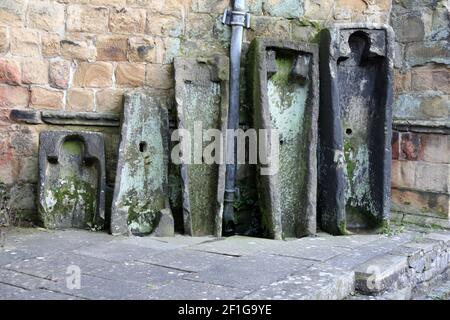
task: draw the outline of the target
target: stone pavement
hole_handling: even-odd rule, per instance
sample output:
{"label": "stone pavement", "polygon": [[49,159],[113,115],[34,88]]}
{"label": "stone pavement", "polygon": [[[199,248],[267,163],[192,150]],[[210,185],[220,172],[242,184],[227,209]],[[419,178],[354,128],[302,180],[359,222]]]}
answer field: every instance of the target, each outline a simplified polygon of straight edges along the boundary
{"label": "stone pavement", "polygon": [[440,277],[442,290],[437,293],[441,297],[447,297],[450,287],[445,285],[449,259],[450,231],[401,228],[393,235],[358,235],[334,237],[323,233],[316,237],[279,241],[238,236],[226,238],[176,236],[172,238],[134,237],[114,237],[104,233],[79,230],[51,231],[40,229],[27,229],[13,228],[7,230],[3,246],[0,250],[0,299],[340,299],[349,298],[356,299],[377,297],[405,299],[413,298],[414,289],[432,282],[434,278]]}

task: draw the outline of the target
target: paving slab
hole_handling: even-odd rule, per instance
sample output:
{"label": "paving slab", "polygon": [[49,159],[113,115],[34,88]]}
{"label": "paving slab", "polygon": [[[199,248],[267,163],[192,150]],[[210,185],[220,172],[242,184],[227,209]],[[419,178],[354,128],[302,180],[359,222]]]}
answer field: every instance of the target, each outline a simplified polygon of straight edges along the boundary
{"label": "paving slab", "polygon": [[270,254],[282,256],[292,257],[306,259],[316,261],[325,261],[330,259],[336,256],[348,253],[350,250],[349,248],[341,247],[336,247],[332,246],[332,243],[325,241],[307,241],[311,239],[308,239],[305,241],[302,239],[298,239],[300,240],[288,241],[281,245],[274,247],[270,247],[265,250],[265,253]]}
{"label": "paving slab", "polygon": [[31,251],[27,250],[22,250],[12,249],[0,248],[0,267],[4,265],[5,265],[13,263],[19,263],[25,260],[35,257],[35,253]]}
{"label": "paving slab", "polygon": [[250,255],[233,259],[213,266],[200,273],[187,275],[183,278],[201,282],[226,286],[243,289],[253,290],[284,278],[294,272],[308,268],[313,262],[294,258],[265,255]]}
{"label": "paving slab", "polygon": [[50,231],[39,231],[32,233],[26,233],[22,236],[20,232],[8,233],[6,235],[6,240],[4,249],[18,250],[19,249],[26,250],[32,252],[34,256],[41,256],[61,252],[67,252],[86,246],[94,245],[98,243],[104,243],[112,240],[112,237],[103,232],[95,232],[91,231],[70,229],[71,230]]}
{"label": "paving slab", "polygon": [[70,271],[70,267],[74,266],[79,268],[82,273],[101,268],[105,268],[110,263],[104,260],[88,256],[79,255],[70,253],[63,253],[55,255],[39,257],[35,257],[18,262],[3,265],[2,268],[13,271],[28,274],[32,276],[43,278],[55,281],[65,279]]}
{"label": "paving slab", "polygon": [[235,256],[253,255],[262,252],[267,252],[268,249],[272,247],[278,247],[287,242],[283,241],[249,237],[241,236],[233,236],[231,237],[225,238],[217,241],[209,242],[189,247],[189,249]]}
{"label": "paving slab", "polygon": [[251,292],[248,290],[239,289],[205,283],[183,279],[172,281],[168,284],[156,288],[152,288],[149,292],[153,299],[163,299],[192,300],[219,300],[240,299]]}
{"label": "paving slab", "polygon": [[53,282],[51,279],[39,277],[27,274],[4,269],[0,269],[0,283],[7,285],[14,286],[25,290],[38,289],[49,285]]}
{"label": "paving slab", "polygon": [[76,297],[79,299],[84,299],[107,300],[112,299],[123,300],[146,299],[152,299],[151,290],[151,285],[143,284],[139,284],[135,282],[131,282],[112,280],[84,274],[81,278],[80,289],[72,289],[68,287],[66,281],[59,281],[46,284],[43,288],[51,291]]}
{"label": "paving slab", "polygon": [[171,251],[161,253],[146,259],[139,259],[137,260],[154,265],[158,265],[190,272],[200,272],[222,263],[230,261],[234,261],[235,257],[232,256],[206,252],[193,250],[176,249]]}
{"label": "paving slab", "polygon": [[355,286],[358,291],[365,293],[381,293],[390,289],[395,289],[393,285],[398,280],[400,276],[406,272],[408,265],[407,257],[400,255],[383,255],[370,260],[356,268],[355,273]]}
{"label": "paving slab", "polygon": [[188,273],[177,270],[148,264],[135,261],[129,262],[120,262],[112,264],[105,264],[104,266],[91,270],[86,271],[85,274],[109,280],[120,281],[133,282],[137,284],[145,285],[149,287],[158,286],[165,284],[182,277]]}
{"label": "paving slab", "polygon": [[244,299],[258,300],[275,299],[319,300],[338,299],[343,299],[354,291],[354,273],[334,266],[327,263],[320,263],[300,272],[296,272],[281,280],[264,286],[250,294],[244,297]]}
{"label": "paving slab", "polygon": [[106,260],[112,262],[116,262],[131,261],[136,260],[140,258],[147,258],[159,253],[163,252],[163,250],[140,245],[140,246],[123,241],[118,240],[109,242],[90,246],[76,250],[72,251],[77,254],[84,255]]}

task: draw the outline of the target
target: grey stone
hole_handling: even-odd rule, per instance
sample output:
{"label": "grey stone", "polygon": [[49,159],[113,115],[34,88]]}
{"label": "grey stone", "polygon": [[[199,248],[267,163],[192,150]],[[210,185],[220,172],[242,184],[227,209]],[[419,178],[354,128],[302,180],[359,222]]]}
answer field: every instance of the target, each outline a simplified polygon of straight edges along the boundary
{"label": "grey stone", "polygon": [[105,219],[105,190],[106,186],[105,169],[105,150],[103,136],[98,133],[76,131],[49,131],[40,133],[39,160],[39,185],[38,189],[39,199],[39,215],[45,228],[89,228],[98,229],[104,227]]}
{"label": "grey stone", "polygon": [[244,299],[260,300],[273,299],[279,300],[283,299],[296,300],[339,300],[345,298],[354,291],[354,273],[352,272],[340,269],[328,264],[318,264],[300,272],[296,272],[281,280],[261,288],[244,297]]}
{"label": "grey stone", "polygon": [[[225,182],[225,166],[224,155],[225,137],[224,133],[227,127],[228,109],[228,58],[223,56],[216,56],[212,58],[192,59],[176,58],[174,62],[175,70],[177,114],[178,118],[178,128],[187,130],[191,137],[180,137],[179,149],[183,155],[180,166],[182,186],[184,233],[195,236],[212,235],[221,236],[222,230],[222,217]],[[220,142],[221,150],[215,150],[215,160],[213,164],[204,163],[202,155],[206,152],[210,141],[202,141],[201,145],[195,142],[196,138],[193,131],[200,130],[219,129],[222,134],[215,143]]]}
{"label": "grey stone", "polygon": [[272,247],[278,247],[282,246],[284,242],[280,241],[258,238],[247,237],[239,236],[232,236],[217,241],[205,243],[189,247],[189,249],[234,256],[238,256],[249,255],[260,253],[265,251]]}
{"label": "grey stone", "polygon": [[450,245],[450,236],[449,234],[437,233],[432,232],[434,233],[429,233],[425,235],[425,238],[435,240],[437,241],[441,241],[448,246]]}
{"label": "grey stone", "polygon": [[405,256],[391,255],[385,255],[372,259],[361,265],[355,270],[355,286],[358,291],[365,293],[374,294],[381,293],[389,289],[395,288],[400,275],[405,273],[408,267],[407,259]]}
{"label": "grey stone", "polygon": [[169,283],[175,280],[180,279],[184,276],[189,273],[185,271],[162,267],[136,261],[129,261],[127,262],[111,263],[101,266],[96,269],[86,271],[85,275],[93,276],[108,280],[132,282],[150,287],[158,287]]}
{"label": "grey stone", "polygon": [[139,259],[145,259],[161,252],[163,250],[141,246],[136,245],[120,241],[111,241],[109,242],[100,244],[81,248],[74,251],[77,254],[84,255],[101,259],[111,262],[122,262],[133,261]]}
{"label": "grey stone", "polygon": [[420,14],[420,12],[415,12],[413,13],[401,14],[393,20],[393,27],[395,31],[396,39],[399,42],[408,42],[421,41],[424,39],[425,31],[424,23]]}
{"label": "grey stone", "polygon": [[113,113],[91,112],[77,112],[55,111],[46,110],[41,112],[41,118],[45,123],[57,125],[78,125],[89,126],[112,127],[118,127],[120,124],[120,115]]}
{"label": "grey stone", "polygon": [[216,285],[181,279],[172,281],[168,284],[155,288],[151,288],[149,292],[153,299],[184,300],[222,300],[239,299],[250,292],[246,290],[232,288],[225,286]]}
{"label": "grey stone", "polygon": [[[265,129],[269,131],[266,139],[259,138],[258,149],[265,148],[267,159],[259,159],[259,189],[261,210],[268,236],[275,239],[286,237],[299,237],[316,233],[316,205],[317,171],[316,147],[317,141],[317,125],[319,108],[318,49],[315,45],[309,45],[271,39],[256,39],[252,42],[248,58],[250,62],[249,71],[249,84],[251,88],[255,130]],[[271,130],[277,130],[279,137],[278,159],[272,159],[275,155],[270,155],[272,142],[269,136],[273,134]],[[270,174],[263,172],[271,170]]]}
{"label": "grey stone", "polygon": [[321,98],[319,133],[320,140],[319,155],[319,181],[318,212],[321,229],[332,234],[346,234],[348,229],[378,229],[388,224],[390,211],[390,182],[392,119],[394,35],[392,28],[386,25],[363,23],[359,24],[337,24],[322,32],[320,56]]}
{"label": "grey stone", "polygon": [[270,16],[279,16],[287,18],[300,18],[303,14],[304,10],[302,1],[292,0],[285,0],[281,1],[274,0],[270,1],[263,1],[263,12]]}
{"label": "grey stone", "polygon": [[111,215],[111,231],[112,235],[125,234],[149,234],[155,229],[160,211],[169,207],[167,179],[168,165],[168,117],[167,110],[159,100],[141,92],[133,92],[125,95],[124,112],[120,145]]}
{"label": "grey stone", "polygon": [[446,64],[450,64],[450,54],[449,45],[448,41],[438,41],[416,42],[411,43],[406,46],[405,57],[405,61],[408,67],[412,67],[432,62]]}
{"label": "grey stone", "polygon": [[265,255],[251,255],[228,260],[221,263],[199,273],[189,274],[182,278],[213,284],[227,286],[240,289],[250,290],[254,290],[285,278],[292,273],[304,270],[310,266],[312,262],[305,261],[293,258],[276,256]]}
{"label": "grey stone", "polygon": [[267,248],[264,252],[281,256],[293,257],[298,258],[316,261],[326,261],[336,256],[346,254],[350,252],[349,248],[339,247],[334,247],[327,241],[323,243],[317,242],[313,243],[309,242],[309,243],[302,241],[303,239],[293,241],[289,241],[278,246],[277,247]]}
{"label": "grey stone", "polygon": [[158,237],[163,237],[174,236],[174,221],[171,210],[169,209],[162,209],[160,212],[159,217],[159,221],[152,235]]}
{"label": "grey stone", "polygon": [[10,113],[10,119],[17,122],[21,122],[29,124],[38,124],[42,123],[41,117],[41,113],[40,111],[32,110],[12,109]]}
{"label": "grey stone", "polygon": [[237,258],[231,256],[193,250],[177,249],[157,254],[147,259],[141,259],[137,260],[154,265],[176,269],[188,272],[200,272],[213,267],[218,264],[230,261]]}

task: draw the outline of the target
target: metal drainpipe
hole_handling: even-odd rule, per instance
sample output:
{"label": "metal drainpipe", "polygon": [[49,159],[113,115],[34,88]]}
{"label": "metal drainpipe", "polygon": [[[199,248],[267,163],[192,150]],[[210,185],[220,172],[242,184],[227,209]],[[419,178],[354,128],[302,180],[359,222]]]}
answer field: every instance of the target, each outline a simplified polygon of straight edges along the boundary
{"label": "metal drainpipe", "polygon": [[[227,9],[224,14],[222,23],[232,26],[232,32],[230,48],[230,79],[229,102],[228,123],[227,128],[235,131],[239,126],[240,83],[240,75],[241,57],[243,34],[243,28],[250,28],[250,16],[245,10],[245,0],[234,0],[233,7],[231,11]],[[236,145],[234,142],[233,159],[233,164],[226,164],[226,177],[225,188],[223,222],[225,234],[229,234],[234,232],[235,221],[234,212],[234,201],[236,189],[235,186],[237,162]],[[227,135],[227,145],[231,145],[230,139],[234,139],[234,136]]]}

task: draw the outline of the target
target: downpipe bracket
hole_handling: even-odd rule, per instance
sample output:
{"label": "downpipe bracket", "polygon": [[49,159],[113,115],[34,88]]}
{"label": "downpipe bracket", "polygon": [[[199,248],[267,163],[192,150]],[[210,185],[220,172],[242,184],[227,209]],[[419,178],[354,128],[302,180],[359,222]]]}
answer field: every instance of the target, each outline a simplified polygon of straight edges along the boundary
{"label": "downpipe bracket", "polygon": [[248,12],[225,9],[222,20],[222,23],[226,25],[237,26],[241,26],[247,29],[251,28],[250,27],[251,16]]}

